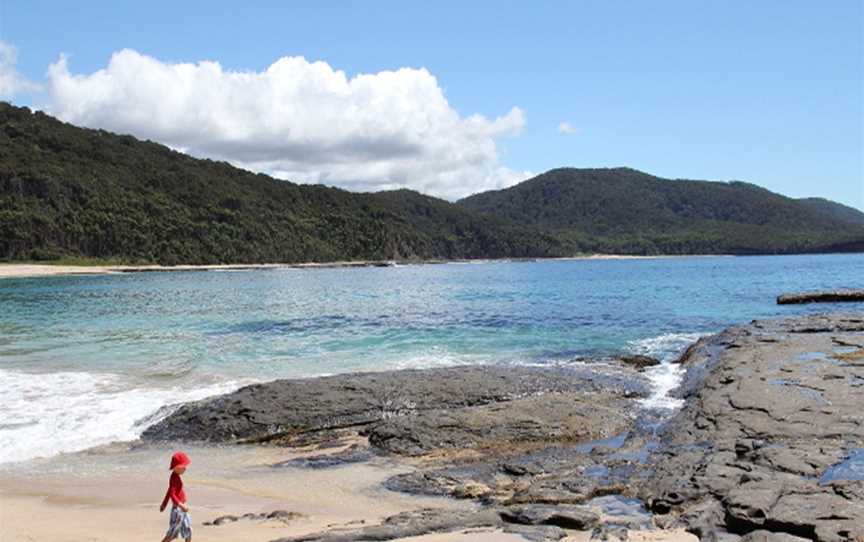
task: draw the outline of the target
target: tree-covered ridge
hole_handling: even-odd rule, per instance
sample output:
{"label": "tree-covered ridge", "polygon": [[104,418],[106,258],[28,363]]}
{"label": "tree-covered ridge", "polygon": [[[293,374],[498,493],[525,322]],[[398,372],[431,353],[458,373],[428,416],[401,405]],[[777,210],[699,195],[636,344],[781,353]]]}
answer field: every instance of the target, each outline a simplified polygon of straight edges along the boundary
{"label": "tree-covered ridge", "polygon": [[560,236],[575,235],[595,250],[612,252],[721,253],[776,253],[830,250],[864,250],[864,213],[826,200],[795,200],[745,182],[719,182],[663,179],[628,168],[598,169],[561,168],[550,171],[510,188],[473,195],[458,202],[464,208],[523,224],[544,228]]}
{"label": "tree-covered ridge", "polygon": [[77,257],[165,263],[228,263],[461,258],[550,257],[592,252],[643,254],[728,253],[765,253],[863,249],[864,227],[849,223],[857,211],[826,201],[792,200],[752,185],[663,180],[632,170],[555,170],[507,190],[477,195],[456,204],[407,190],[373,193],[354,193],[322,186],[300,185],[241,170],[223,162],[196,159],[149,141],[68,125],[49,116],[0,102],[0,259],[17,260]]}
{"label": "tree-covered ridge", "polygon": [[532,228],[522,228],[464,210],[445,201],[414,193],[357,194],[332,188],[294,184],[241,170],[225,163],[195,159],[161,145],[103,131],[78,128],[41,113],[0,103],[0,258],[12,260],[75,256],[169,263],[268,262],[327,261],[354,259],[521,257],[557,256],[564,254],[559,241]]}
{"label": "tree-covered ridge", "polygon": [[864,225],[864,213],[854,208],[822,198],[812,197],[810,198],[799,198],[797,201],[823,216],[849,223]]}

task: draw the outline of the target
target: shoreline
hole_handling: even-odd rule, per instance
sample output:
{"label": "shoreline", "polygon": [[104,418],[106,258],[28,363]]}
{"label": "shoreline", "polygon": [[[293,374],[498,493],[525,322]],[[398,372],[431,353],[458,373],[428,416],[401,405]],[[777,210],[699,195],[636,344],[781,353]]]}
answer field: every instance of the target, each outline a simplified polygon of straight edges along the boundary
{"label": "shoreline", "polygon": [[[165,517],[154,512],[164,489],[165,461],[178,443],[194,457],[188,483],[195,531],[212,540],[260,540],[264,542],[331,542],[364,539],[432,542],[533,540],[583,542],[598,534],[614,539],[683,541],[708,536],[740,540],[764,535],[764,520],[781,532],[823,542],[864,538],[861,466],[864,438],[857,395],[864,382],[864,313],[837,313],[752,321],[697,340],[674,362],[685,374],[673,396],[682,399],[684,407],[661,416],[638,407],[648,388],[590,368],[466,367],[337,375],[310,380],[280,380],[249,386],[226,395],[188,403],[147,429],[141,439],[0,469],[0,520],[6,533],[23,540],[102,540],[100,525],[106,514],[135,542],[151,539],[164,529]],[[627,374],[644,376],[643,368],[630,367]]]}
{"label": "shoreline", "polygon": [[135,265],[111,265],[107,264],[81,265],[72,264],[0,263],[0,278],[27,278],[70,275],[98,275],[132,273],[161,272],[243,271],[250,270],[307,269],[325,269],[371,267],[394,267],[412,265],[472,264],[511,262],[598,261],[613,260],[640,260],[719,257],[735,257],[735,255],[717,254],[669,255],[653,255],[649,256],[637,255],[591,254],[570,257],[548,258],[457,259],[453,260],[357,260],[326,262],[237,264],[187,264],[172,266],[166,266],[157,264]]}
{"label": "shoreline", "polygon": [[[192,465],[184,477],[193,523],[193,538],[222,542],[270,542],[325,531],[349,533],[360,526],[375,525],[395,515],[435,509],[459,518],[479,509],[471,500],[407,494],[388,490],[381,485],[387,477],[414,472],[416,467],[381,459],[324,469],[284,466],[285,462],[297,461],[318,452],[310,449],[291,449],[263,446],[229,447],[182,445],[192,458]],[[158,506],[167,485],[168,473],[164,465],[176,447],[163,444],[143,447],[112,446],[45,460],[14,471],[0,468],[0,540],[34,540],[56,542],[85,540],[104,542],[115,540],[118,530],[128,542],[146,542],[162,536],[167,525],[168,512],[158,513]],[[509,532],[501,526],[479,526],[394,538],[402,542],[527,542],[520,532]],[[680,530],[630,531],[628,539],[635,542],[695,542],[695,537]],[[588,542],[591,534],[571,530],[560,542]],[[112,528],[105,528],[105,518],[109,516]],[[338,455],[340,447],[330,451]]]}

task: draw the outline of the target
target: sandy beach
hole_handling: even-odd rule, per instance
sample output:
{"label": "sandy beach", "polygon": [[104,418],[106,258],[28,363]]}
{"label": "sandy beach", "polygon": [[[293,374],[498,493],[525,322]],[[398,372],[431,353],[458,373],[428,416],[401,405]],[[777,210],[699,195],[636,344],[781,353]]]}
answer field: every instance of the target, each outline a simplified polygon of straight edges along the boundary
{"label": "sandy beach", "polygon": [[[195,539],[221,541],[263,541],[318,531],[329,525],[366,521],[425,506],[442,507],[470,506],[453,500],[411,497],[378,488],[384,478],[406,471],[404,467],[384,461],[335,469],[304,469],[273,467],[277,463],[302,456],[302,452],[266,447],[186,447],[193,463],[184,479],[192,515]],[[35,462],[16,468],[3,467],[0,473],[0,540],[65,541],[103,541],[121,539],[135,542],[156,540],[166,531],[168,514],[157,511],[168,481],[167,461],[173,451],[172,447],[151,447],[129,450],[117,446]],[[224,515],[265,514],[282,509],[300,516],[286,520],[244,520],[213,526],[202,525]]]}
{"label": "sandy beach", "polygon": [[[428,507],[458,510],[476,506],[468,501],[410,496],[381,489],[383,479],[412,469],[383,459],[329,469],[305,469],[275,466],[281,462],[304,456],[304,452],[271,447],[184,447],[194,461],[184,478],[192,516],[194,540],[265,542],[283,537],[303,535],[338,526],[351,527],[370,524],[400,512]],[[157,511],[168,481],[167,461],[175,447],[153,446],[134,448],[118,445],[0,468],[0,541],[69,542],[123,540],[134,542],[156,541],[165,531],[168,515]],[[463,531],[402,538],[406,542],[513,542],[525,540],[522,536],[487,527]],[[225,515],[266,514],[282,510],[294,516],[286,519],[243,519],[218,525],[203,525]],[[696,540],[681,531],[633,533],[629,540],[675,541]],[[573,533],[566,541],[588,540],[588,533]]]}

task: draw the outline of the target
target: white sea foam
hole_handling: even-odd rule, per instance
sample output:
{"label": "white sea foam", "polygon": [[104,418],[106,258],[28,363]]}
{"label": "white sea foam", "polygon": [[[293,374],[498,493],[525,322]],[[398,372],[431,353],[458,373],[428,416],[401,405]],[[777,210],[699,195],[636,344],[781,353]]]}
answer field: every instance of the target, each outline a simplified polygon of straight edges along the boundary
{"label": "white sea foam", "polygon": [[433,349],[426,353],[420,353],[398,359],[393,361],[381,369],[386,370],[424,369],[452,367],[466,365],[476,365],[490,362],[490,357],[481,355],[458,354],[454,354],[444,351],[437,351]]}
{"label": "white sea foam", "polygon": [[234,390],[244,383],[233,381],[212,382],[202,386],[144,387],[140,383],[119,375],[76,372],[32,373],[0,370],[0,459],[0,463],[9,463],[77,451],[116,441],[127,441],[136,439],[148,424],[138,422],[145,419],[151,423],[156,421],[155,414],[164,406],[198,399]]}
{"label": "white sea foam", "polygon": [[683,400],[669,395],[680,383],[685,370],[679,365],[672,363],[684,348],[704,335],[696,333],[670,333],[662,335],[643,339],[631,342],[628,349],[635,353],[655,357],[661,360],[661,364],[656,366],[647,368],[645,374],[652,384],[652,394],[640,402],[644,408],[677,409],[683,405]]}

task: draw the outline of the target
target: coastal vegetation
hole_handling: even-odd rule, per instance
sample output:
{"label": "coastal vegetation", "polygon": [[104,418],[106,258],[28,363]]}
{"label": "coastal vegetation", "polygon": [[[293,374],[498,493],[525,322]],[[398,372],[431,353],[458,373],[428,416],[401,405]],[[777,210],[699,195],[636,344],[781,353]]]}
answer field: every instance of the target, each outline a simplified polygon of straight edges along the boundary
{"label": "coastal vegetation", "polygon": [[558,256],[566,253],[559,240],[532,227],[522,227],[474,213],[439,199],[405,191],[361,195],[325,186],[300,185],[241,170],[223,162],[196,159],[157,144],[102,131],[77,128],[41,113],[0,103],[0,257],[9,260],[48,260],[73,256],[143,263],[200,263],[329,261],[355,259],[465,258]]}
{"label": "coastal vegetation", "polygon": [[479,194],[454,203],[407,190],[360,194],[318,185],[302,185],[239,169],[224,162],[194,158],[159,144],[109,132],[76,127],[39,112],[0,102],[0,259],[10,261],[88,259],[133,263],[192,264],[364,260],[563,257],[589,252],[620,254],[775,253],[864,250],[864,213],[826,200],[793,200],[750,184],[664,180],[630,169],[586,170],[556,169],[509,189]]}

